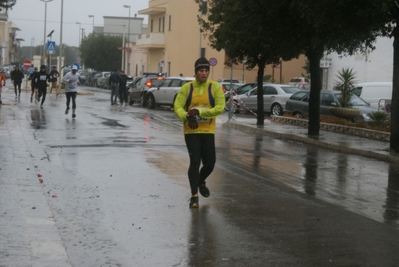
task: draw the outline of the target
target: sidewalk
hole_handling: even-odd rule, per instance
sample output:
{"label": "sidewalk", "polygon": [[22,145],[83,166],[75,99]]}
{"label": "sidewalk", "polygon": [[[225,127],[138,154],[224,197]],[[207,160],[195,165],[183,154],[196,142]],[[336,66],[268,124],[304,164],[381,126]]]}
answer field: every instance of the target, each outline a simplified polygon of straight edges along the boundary
{"label": "sidewalk", "polygon": [[379,141],[361,137],[326,131],[320,130],[320,136],[317,138],[311,138],[307,136],[307,128],[305,127],[272,122],[266,118],[264,126],[256,126],[256,118],[251,116],[243,117],[234,116],[232,120],[223,124],[224,127],[236,129],[247,133],[269,135],[281,139],[299,142],[338,152],[368,157],[383,161],[395,163],[399,163],[399,156],[389,152],[389,142]]}

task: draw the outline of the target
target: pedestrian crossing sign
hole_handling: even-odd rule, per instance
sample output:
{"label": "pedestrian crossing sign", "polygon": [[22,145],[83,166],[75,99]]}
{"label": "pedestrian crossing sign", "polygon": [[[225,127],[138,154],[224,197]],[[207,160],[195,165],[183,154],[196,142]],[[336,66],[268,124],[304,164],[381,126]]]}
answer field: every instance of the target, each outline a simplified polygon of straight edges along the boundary
{"label": "pedestrian crossing sign", "polygon": [[46,53],[49,54],[55,54],[56,49],[56,45],[55,41],[48,41],[47,44],[46,49]]}

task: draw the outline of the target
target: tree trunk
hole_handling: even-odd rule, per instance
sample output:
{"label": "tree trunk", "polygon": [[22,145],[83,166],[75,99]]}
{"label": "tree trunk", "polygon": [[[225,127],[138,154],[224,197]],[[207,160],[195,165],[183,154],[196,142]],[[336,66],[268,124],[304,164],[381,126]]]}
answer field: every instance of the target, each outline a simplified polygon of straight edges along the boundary
{"label": "tree trunk", "polygon": [[258,89],[257,98],[257,125],[264,125],[264,108],[263,89],[263,78],[265,66],[265,62],[264,60],[258,63],[257,82],[257,91]]}
{"label": "tree trunk", "polygon": [[396,26],[393,33],[394,38],[393,47],[394,54],[393,57],[393,85],[391,105],[392,105],[391,114],[391,129],[390,144],[390,148],[399,154],[399,95],[399,30]]}
{"label": "tree trunk", "polygon": [[310,137],[315,136],[319,136],[320,120],[320,92],[322,88],[321,76],[320,71],[320,61],[323,55],[323,50],[319,50],[322,52],[315,50],[313,51],[309,51],[306,55],[308,58],[310,66],[311,81],[311,85],[309,101],[309,109],[308,113],[309,115],[308,136]]}

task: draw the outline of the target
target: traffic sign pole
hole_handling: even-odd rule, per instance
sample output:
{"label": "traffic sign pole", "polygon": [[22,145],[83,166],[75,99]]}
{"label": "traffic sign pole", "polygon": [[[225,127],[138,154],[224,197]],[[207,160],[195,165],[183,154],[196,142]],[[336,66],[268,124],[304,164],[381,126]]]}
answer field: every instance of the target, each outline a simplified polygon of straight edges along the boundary
{"label": "traffic sign pole", "polygon": [[217,65],[217,59],[213,57],[209,59],[209,63],[212,68],[212,73],[211,75],[213,81],[213,67]]}

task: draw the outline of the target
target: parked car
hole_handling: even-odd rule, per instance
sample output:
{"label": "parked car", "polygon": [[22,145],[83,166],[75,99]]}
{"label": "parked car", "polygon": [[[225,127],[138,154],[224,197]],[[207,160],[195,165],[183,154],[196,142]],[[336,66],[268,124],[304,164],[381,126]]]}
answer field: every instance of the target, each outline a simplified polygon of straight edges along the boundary
{"label": "parked car", "polygon": [[80,78],[80,82],[82,85],[86,85],[86,82],[88,77],[90,73],[86,70],[80,70],[79,72]]}
{"label": "parked car", "polygon": [[104,72],[101,72],[99,77],[98,77],[96,86],[100,88],[104,88],[104,89],[108,88],[108,84],[105,82],[107,82],[106,79],[108,77],[111,75],[111,72],[107,71],[102,71]]}
{"label": "parked car", "polygon": [[90,82],[90,86],[95,87],[99,87],[97,86],[98,80],[102,75],[102,73],[100,72],[96,72],[98,73],[95,73],[93,77],[92,77]]}
{"label": "parked car", "polygon": [[194,77],[168,77],[163,80],[158,86],[150,88],[147,93],[146,98],[146,104],[147,108],[152,109],[156,106],[165,105],[171,106],[173,109],[174,102],[178,92],[183,84],[194,80]]}
{"label": "parked car", "polygon": [[[94,86],[95,82],[94,80],[94,76],[98,73],[100,72],[94,71],[90,72],[86,77],[86,85],[89,86]],[[96,80],[98,78],[97,76]]]}
{"label": "parked car", "polygon": [[[232,95],[241,95],[246,93],[251,90],[257,86],[257,83],[248,83],[243,85],[242,85],[237,88],[234,88],[234,94]],[[230,91],[225,93],[226,103],[229,100],[230,96]]]}
{"label": "parked car", "polygon": [[357,84],[353,90],[353,94],[357,95],[368,103],[373,107],[378,108],[383,110],[384,108],[382,101],[388,100],[388,101],[392,99],[392,82],[372,82],[368,83],[363,83]]}
{"label": "parked car", "polygon": [[69,67],[64,67],[62,68],[63,76],[65,76],[69,71],[70,73],[72,69]]}
{"label": "parked car", "polygon": [[227,93],[232,89],[236,90],[237,89],[242,85],[238,83],[223,82],[218,83],[221,84],[223,92],[226,93]]}
{"label": "parked car", "polygon": [[133,105],[135,103],[133,102],[138,102],[142,104],[144,107],[145,103],[146,95],[150,87],[156,87],[162,82],[164,78],[162,73],[143,73],[143,76],[139,77],[136,79],[134,81],[131,85],[129,89],[128,99],[129,103],[129,105]]}
{"label": "parked car", "polygon": [[[286,105],[286,113],[296,116],[301,117],[309,115],[309,98],[310,90],[301,90],[294,94],[287,100]],[[341,92],[336,90],[321,90],[320,97],[320,115],[325,116],[333,116],[329,110],[332,107],[340,107],[339,99],[341,95]],[[352,120],[354,121],[361,120],[366,122],[371,120],[368,115],[368,114],[379,110],[372,107],[362,99],[353,94],[350,100],[350,105],[354,108],[360,109],[360,115]]]}
{"label": "parked car", "polygon": [[238,83],[236,84],[240,83],[239,80],[235,79],[225,78],[221,78],[223,79],[218,79],[217,82],[220,83],[231,83],[229,82],[234,83]]}
{"label": "parked car", "polygon": [[301,90],[310,90],[310,83],[308,82],[300,82],[293,85],[294,86]]}
{"label": "parked car", "polygon": [[10,73],[12,69],[13,68],[11,68],[8,66],[3,66],[2,69],[3,67],[5,77],[8,79],[11,78],[11,74]]}
{"label": "parked car", "polygon": [[295,77],[291,79],[289,83],[289,85],[294,85],[298,83],[300,83],[303,82],[301,83],[307,82],[305,83],[310,83],[310,80],[308,78],[302,77]]}
{"label": "parked car", "polygon": [[[286,105],[287,100],[291,97],[292,94],[298,91],[298,88],[289,85],[285,85],[269,83],[264,83],[263,86],[264,112],[269,112],[273,115],[283,115]],[[258,88],[256,87],[244,94],[233,97],[238,103],[238,109],[242,109],[247,108],[253,110],[257,110],[257,98]],[[241,106],[241,101],[244,103],[245,107]]]}

